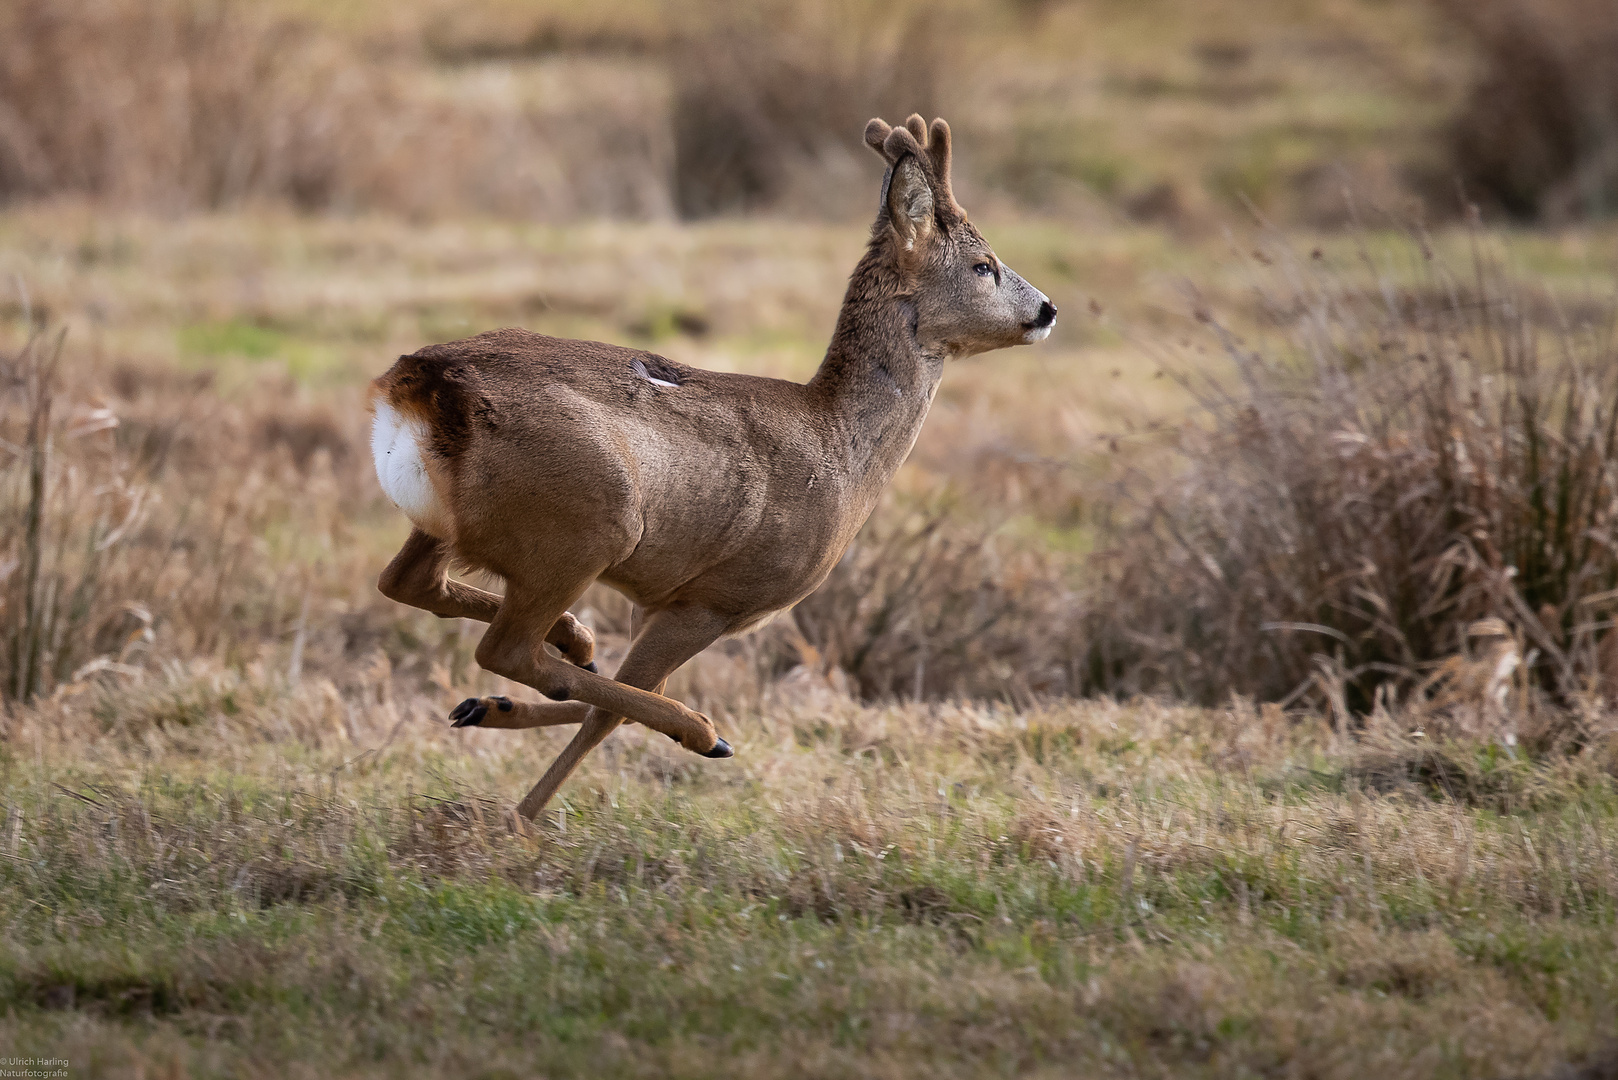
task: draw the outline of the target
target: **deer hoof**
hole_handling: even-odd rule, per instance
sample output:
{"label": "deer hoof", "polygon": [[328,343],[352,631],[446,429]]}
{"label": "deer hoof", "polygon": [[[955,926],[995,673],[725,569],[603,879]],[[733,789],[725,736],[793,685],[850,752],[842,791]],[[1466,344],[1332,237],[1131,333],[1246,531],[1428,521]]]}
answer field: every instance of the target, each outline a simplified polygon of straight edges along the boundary
{"label": "deer hoof", "polygon": [[[706,751],[693,751],[704,757],[712,759],[726,759],[734,756],[734,749],[722,738],[717,738],[714,747]],[[667,736],[673,741],[680,744],[680,739],[675,735]]]}
{"label": "deer hoof", "polygon": [[455,707],[449,715],[453,727],[479,726],[488,713],[488,708],[491,703],[500,711],[509,712],[514,708],[514,703],[508,698],[501,695],[487,698],[468,698]]}
{"label": "deer hoof", "polygon": [[584,670],[593,673],[598,673],[598,669],[596,664],[593,660],[585,664],[579,666]]}

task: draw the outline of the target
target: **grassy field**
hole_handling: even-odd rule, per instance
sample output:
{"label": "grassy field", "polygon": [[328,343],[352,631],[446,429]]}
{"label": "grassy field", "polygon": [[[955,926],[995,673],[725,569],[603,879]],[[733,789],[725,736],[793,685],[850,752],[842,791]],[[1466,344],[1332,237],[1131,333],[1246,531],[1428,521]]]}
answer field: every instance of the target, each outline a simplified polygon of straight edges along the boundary
{"label": "grassy field", "polygon": [[397,724],[282,683],[174,675],[132,697],[107,694],[77,723],[48,709],[12,731],[4,761],[5,817],[0,830],[1,1040],[17,1053],[69,1058],[74,1076],[960,1075],[1529,1077],[1606,1053],[1613,1031],[1618,793],[1610,777],[1611,740],[1578,761],[1535,765],[1481,744],[1423,748],[1396,730],[1337,746],[1325,726],[1243,706],[1204,711],[1149,704],[1063,704],[1028,711],[948,706],[874,708],[780,693],[762,714],[734,722],[735,761],[702,763],[637,730],[616,735],[537,824],[516,826],[508,808],[561,736],[446,731],[421,717]]}
{"label": "grassy field", "polygon": [[[236,525],[205,515],[216,556],[192,564],[193,607],[174,601],[117,654],[124,666],[80,676],[6,720],[0,828],[0,1041],[20,1054],[68,1058],[74,1075],[1048,1075],[1538,1077],[1567,1062],[1610,1062],[1618,932],[1618,746],[1602,721],[1584,729],[1579,753],[1531,759],[1490,740],[1429,744],[1386,715],[1349,740],[1309,713],[1243,705],[1201,711],[1162,702],[860,705],[811,664],[774,678],[747,643],[699,657],[675,689],[716,716],[738,758],[700,762],[635,729],[614,736],[538,823],[518,825],[509,811],[565,735],[447,730],[444,711],[476,686],[524,695],[469,663],[477,629],[405,612],[376,597],[370,582],[405,530],[369,477],[358,395],[363,377],[414,344],[504,323],[644,343],[691,362],[802,378],[811,369],[861,234],[832,225],[597,225],[566,230],[462,222],[406,231],[391,223],[229,215],[169,222],[56,208],[0,218],[6,267],[68,333],[63,402],[111,406],[124,420],[110,446],[155,494],[152,529],[253,490],[262,504]],[[1081,498],[1109,473],[1109,439],[1175,420],[1187,398],[1154,370],[1143,342],[1187,324],[1176,280],[1193,274],[1207,298],[1239,309],[1248,280],[1233,240],[1178,246],[1150,228],[1080,233],[984,223],[1003,255],[1074,313],[1047,347],[992,355],[954,370],[898,488],[907,498],[952,497],[1024,541],[1068,545],[1059,499],[1004,463],[1062,459],[1061,497]],[[1589,232],[1504,238],[1513,259],[1549,281],[1588,282],[1608,238]],[[605,594],[588,607],[610,661],[622,647],[622,613]],[[179,436],[162,467],[130,465],[162,431]],[[1348,265],[1366,237],[1319,239]]]}

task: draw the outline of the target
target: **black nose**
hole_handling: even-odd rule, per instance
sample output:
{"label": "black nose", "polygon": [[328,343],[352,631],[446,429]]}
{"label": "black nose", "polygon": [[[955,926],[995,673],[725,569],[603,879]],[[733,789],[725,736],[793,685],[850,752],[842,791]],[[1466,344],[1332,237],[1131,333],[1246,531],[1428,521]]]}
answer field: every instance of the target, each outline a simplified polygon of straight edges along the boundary
{"label": "black nose", "polygon": [[1047,299],[1040,307],[1034,324],[1035,328],[1043,328],[1053,325],[1058,309]]}

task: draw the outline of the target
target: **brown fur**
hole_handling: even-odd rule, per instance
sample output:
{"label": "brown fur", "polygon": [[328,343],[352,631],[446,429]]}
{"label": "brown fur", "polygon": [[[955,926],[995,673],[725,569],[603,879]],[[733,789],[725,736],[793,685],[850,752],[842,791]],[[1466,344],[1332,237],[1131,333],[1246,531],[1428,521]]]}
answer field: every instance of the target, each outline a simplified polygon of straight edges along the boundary
{"label": "brown fur", "polygon": [[[504,328],[402,357],[372,392],[429,429],[427,470],[451,521],[436,536],[417,530],[378,583],[389,597],[439,613],[491,621],[476,658],[483,667],[533,687],[554,700],[548,706],[477,698],[457,708],[456,722],[518,728],[584,722],[580,732],[519,809],[533,816],[585,753],[626,717],[662,731],[696,752],[729,755],[708,719],[657,693],[675,668],[723,635],[746,632],[795,604],[824,581],[913,445],[939,384],[945,359],[1043,338],[1055,316],[1049,301],[1001,265],[949,193],[949,127],[913,116],[899,129],[873,119],[865,136],[890,162],[869,247],[853,273],[825,361],[809,384],[694,369],[643,351]],[[625,594],[636,606],[637,633],[615,682],[588,670],[594,643],[566,609],[598,579]],[[452,559],[500,575],[509,586],[503,598],[448,579]],[[558,647],[566,662],[544,652],[543,639]]]}

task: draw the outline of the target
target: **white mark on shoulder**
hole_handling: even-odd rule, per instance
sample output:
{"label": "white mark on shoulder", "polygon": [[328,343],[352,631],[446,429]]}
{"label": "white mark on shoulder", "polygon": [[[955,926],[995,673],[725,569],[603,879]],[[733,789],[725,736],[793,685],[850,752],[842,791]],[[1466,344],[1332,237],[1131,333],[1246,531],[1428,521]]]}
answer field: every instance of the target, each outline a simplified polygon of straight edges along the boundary
{"label": "white mark on shoulder", "polygon": [[632,368],[635,374],[653,385],[666,388],[680,388],[678,383],[658,378],[651,375],[644,362],[636,357],[632,362]]}

